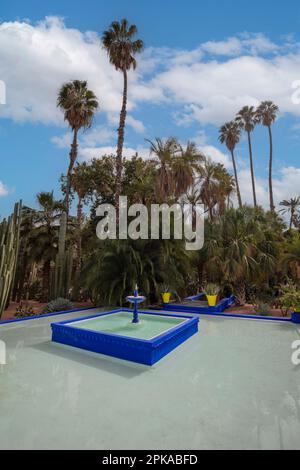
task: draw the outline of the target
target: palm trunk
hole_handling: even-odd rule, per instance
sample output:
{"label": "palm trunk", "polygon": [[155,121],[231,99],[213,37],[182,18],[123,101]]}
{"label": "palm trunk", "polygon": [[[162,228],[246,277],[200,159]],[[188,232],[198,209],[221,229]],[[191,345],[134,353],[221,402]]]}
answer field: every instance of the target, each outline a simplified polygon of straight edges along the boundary
{"label": "palm trunk", "polygon": [[272,175],[273,155],[273,150],[272,135],[271,126],[268,126],[269,136],[270,151],[269,162],[269,192],[270,204],[270,208],[271,212],[274,212],[275,209],[273,195]]}
{"label": "palm trunk", "polygon": [[248,142],[249,148],[250,166],[251,173],[252,185],[253,195],[254,207],[258,206],[257,205],[256,192],[255,184],[254,171],[253,163],[252,148],[250,132],[248,132]]}
{"label": "palm trunk", "polygon": [[76,162],[78,150],[78,144],[77,140],[78,134],[78,130],[74,129],[73,141],[71,145],[71,148],[69,156],[69,165],[67,175],[67,186],[66,190],[65,203],[67,216],[69,215],[70,203],[70,196],[72,180],[72,174],[75,162]]}
{"label": "palm trunk", "polygon": [[238,178],[236,164],[233,150],[231,150],[232,161],[234,170],[235,179],[237,195],[238,199],[239,206],[241,209],[242,205],[242,202],[239,185],[238,180]]}
{"label": "palm trunk", "polygon": [[78,195],[77,216],[77,250],[76,271],[76,277],[79,277],[81,270],[81,266],[82,246],[81,228],[82,220],[82,200],[80,196],[81,195]]}
{"label": "palm trunk", "polygon": [[122,106],[120,114],[119,126],[118,131],[117,156],[116,165],[116,194],[115,192],[117,215],[117,221],[119,214],[119,197],[121,194],[123,161],[122,156],[124,140],[124,133],[126,118],[127,110],[126,112],[127,104],[127,92],[128,86],[127,73],[126,68],[123,72],[124,83],[123,88],[123,99]]}

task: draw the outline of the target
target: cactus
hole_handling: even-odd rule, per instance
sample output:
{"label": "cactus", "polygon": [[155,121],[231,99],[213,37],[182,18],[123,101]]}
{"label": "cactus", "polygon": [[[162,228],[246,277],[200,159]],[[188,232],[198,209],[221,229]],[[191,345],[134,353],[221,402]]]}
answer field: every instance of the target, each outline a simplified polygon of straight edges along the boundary
{"label": "cactus", "polygon": [[55,266],[51,273],[50,285],[51,287],[51,298],[55,299],[59,297],[68,298],[70,295],[70,290],[72,274],[73,264],[73,254],[71,249],[66,250],[66,237],[67,221],[67,217],[66,213],[63,213],[60,220],[59,239],[58,251],[55,262]]}
{"label": "cactus", "polygon": [[21,217],[21,211],[22,203],[21,201],[15,205],[14,212],[7,220],[5,218],[0,225],[0,319],[9,299],[14,280],[18,256],[19,248]]}

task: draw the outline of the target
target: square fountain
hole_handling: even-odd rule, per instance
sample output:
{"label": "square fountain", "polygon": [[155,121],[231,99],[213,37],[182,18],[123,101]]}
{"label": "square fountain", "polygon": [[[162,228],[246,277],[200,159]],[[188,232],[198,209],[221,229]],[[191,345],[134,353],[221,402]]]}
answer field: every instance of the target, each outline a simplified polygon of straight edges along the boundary
{"label": "square fountain", "polygon": [[137,303],[134,299],[141,299],[136,290],[135,295],[127,299],[135,305],[134,310],[124,308],[85,317],[51,324],[52,332],[52,341],[87,350],[147,365],[152,365],[197,332],[199,319],[191,316],[181,315],[162,314],[142,311],[137,312]]}

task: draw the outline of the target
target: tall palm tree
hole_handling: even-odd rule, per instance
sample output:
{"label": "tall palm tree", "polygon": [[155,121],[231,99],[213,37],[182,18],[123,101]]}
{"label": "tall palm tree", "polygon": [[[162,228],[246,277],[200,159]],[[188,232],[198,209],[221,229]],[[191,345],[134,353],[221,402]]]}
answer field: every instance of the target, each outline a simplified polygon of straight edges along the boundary
{"label": "tall palm tree", "polygon": [[237,122],[241,125],[242,129],[247,133],[249,150],[250,166],[252,183],[253,197],[254,205],[256,208],[257,204],[255,182],[252,151],[251,134],[259,121],[255,108],[252,106],[244,106],[238,113],[236,118]]}
{"label": "tall palm tree", "polygon": [[260,123],[268,128],[270,153],[269,154],[269,189],[270,209],[273,213],[275,209],[273,193],[272,171],[273,163],[273,152],[272,129],[272,125],[275,121],[277,117],[277,114],[279,110],[278,106],[271,101],[263,101],[258,107],[256,113],[258,119]]}
{"label": "tall palm tree", "polygon": [[242,207],[242,202],[239,185],[236,165],[234,153],[235,147],[239,143],[240,139],[241,129],[239,123],[236,121],[231,121],[224,124],[219,130],[219,139],[222,144],[226,143],[225,144],[228,149],[231,153],[232,160],[234,171],[235,181],[239,207]]}
{"label": "tall palm tree", "polygon": [[87,81],[74,80],[63,85],[58,93],[57,105],[64,113],[64,118],[68,123],[73,132],[73,139],[69,156],[69,164],[67,174],[67,179],[65,203],[67,215],[69,213],[72,172],[77,158],[78,150],[78,133],[82,128],[86,129],[90,127],[92,123],[94,115],[99,106],[98,100],[93,92],[87,88]]}
{"label": "tall palm tree", "polygon": [[127,100],[128,80],[127,73],[131,68],[135,69],[137,64],[135,57],[136,54],[142,51],[143,47],[143,41],[139,39],[135,40],[133,38],[137,33],[137,29],[136,25],[130,25],[126,19],[124,19],[119,22],[117,21],[112,22],[110,28],[103,33],[102,38],[102,43],[108,54],[110,63],[114,65],[116,69],[122,72],[123,76],[123,97],[122,106],[120,114],[118,133],[117,155],[116,170],[116,204],[118,208],[119,198],[121,191],[122,167],[123,169],[122,155],[124,140],[124,132],[126,120],[127,108]]}
{"label": "tall palm tree", "polygon": [[290,213],[289,231],[290,230],[291,230],[294,220],[295,216],[298,211],[298,207],[300,206],[300,196],[286,200],[282,200],[284,201],[280,202],[280,206],[284,206],[282,207],[284,208],[279,211],[284,214]]}

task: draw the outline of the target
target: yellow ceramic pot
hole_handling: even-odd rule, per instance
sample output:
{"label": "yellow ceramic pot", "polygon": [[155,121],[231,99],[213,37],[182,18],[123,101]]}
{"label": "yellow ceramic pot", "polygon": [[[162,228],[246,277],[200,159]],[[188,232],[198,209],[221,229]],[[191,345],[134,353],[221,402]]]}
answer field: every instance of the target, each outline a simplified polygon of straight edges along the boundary
{"label": "yellow ceramic pot", "polygon": [[208,303],[209,306],[212,307],[216,306],[217,302],[217,297],[219,296],[215,295],[206,295]]}
{"label": "yellow ceramic pot", "polygon": [[170,301],[171,293],[162,293],[163,304],[164,303],[169,303]]}

